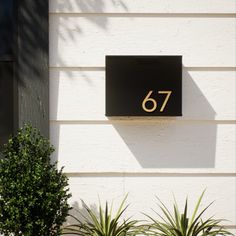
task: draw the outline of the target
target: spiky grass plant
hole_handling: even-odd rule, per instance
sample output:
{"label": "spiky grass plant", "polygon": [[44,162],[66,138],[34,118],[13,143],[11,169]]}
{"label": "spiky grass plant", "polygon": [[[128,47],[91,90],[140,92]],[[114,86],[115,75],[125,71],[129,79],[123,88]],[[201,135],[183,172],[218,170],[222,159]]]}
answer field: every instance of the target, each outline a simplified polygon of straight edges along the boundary
{"label": "spiky grass plant", "polygon": [[185,205],[183,213],[180,213],[175,199],[174,202],[174,214],[171,214],[167,207],[163,203],[158,197],[158,204],[160,209],[163,214],[155,213],[158,215],[158,219],[148,216],[149,219],[151,219],[152,223],[149,227],[147,235],[170,236],[209,236],[224,235],[222,236],[230,235],[234,235],[229,232],[220,224],[223,221],[219,219],[213,219],[213,216],[203,221],[202,217],[206,210],[211,206],[213,202],[211,203],[201,211],[198,214],[199,207],[205,192],[204,190],[199,198],[191,218],[188,217],[188,200],[186,199]]}
{"label": "spiky grass plant", "polygon": [[93,210],[84,202],[82,200],[83,206],[85,209],[86,215],[78,212],[81,216],[82,220],[77,217],[70,215],[76,222],[75,224],[69,225],[62,229],[62,234],[67,235],[91,236],[130,236],[137,235],[140,227],[136,226],[137,222],[136,220],[131,220],[130,218],[126,220],[122,220],[121,218],[126,209],[127,209],[128,205],[125,206],[125,202],[127,198],[127,195],[120,205],[119,208],[114,217],[112,215],[112,204],[109,210],[109,207],[107,201],[104,210],[99,202],[99,210],[98,214]]}

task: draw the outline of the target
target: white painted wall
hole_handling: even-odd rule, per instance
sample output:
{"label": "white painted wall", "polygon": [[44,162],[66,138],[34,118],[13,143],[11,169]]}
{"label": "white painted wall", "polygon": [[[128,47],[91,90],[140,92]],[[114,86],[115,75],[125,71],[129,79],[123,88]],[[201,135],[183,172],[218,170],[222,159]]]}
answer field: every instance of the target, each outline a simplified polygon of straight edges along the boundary
{"label": "white painted wall", "polygon": [[[208,215],[214,214],[218,217],[229,219],[225,223],[232,232],[236,232],[236,84],[236,0],[206,0],[50,0],[50,105],[51,139],[57,150],[54,157],[65,170],[70,180],[70,188],[73,195],[70,203],[76,207],[81,207],[79,201],[81,197],[92,206],[97,207],[98,194],[102,200],[120,200],[128,192],[131,205],[126,214],[142,218],[141,212],[151,213],[150,208],[155,207],[155,195],[159,196],[170,207],[172,203],[172,191],[181,205],[186,195],[189,196],[191,209],[203,189],[207,188],[204,204],[217,200],[209,211]],[[183,117],[175,118],[108,118],[104,116],[105,110],[105,55],[120,55],[183,55]]]}

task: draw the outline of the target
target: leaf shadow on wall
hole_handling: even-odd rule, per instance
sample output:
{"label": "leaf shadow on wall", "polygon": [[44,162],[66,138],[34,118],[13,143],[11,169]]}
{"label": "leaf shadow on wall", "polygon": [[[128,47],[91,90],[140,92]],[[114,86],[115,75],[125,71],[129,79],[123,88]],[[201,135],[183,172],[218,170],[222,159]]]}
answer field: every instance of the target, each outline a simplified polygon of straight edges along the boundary
{"label": "leaf shadow on wall", "polygon": [[[86,210],[85,206],[82,204],[84,203],[80,204],[78,203],[80,202],[74,201],[72,205],[71,204],[72,209],[70,210],[69,214],[77,218],[78,219],[83,222],[85,221],[84,217],[89,217],[88,212]],[[91,205],[87,206],[97,215],[99,214],[98,212],[98,208],[95,203]],[[75,219],[71,217],[68,217],[65,225],[75,224],[77,223]]]}
{"label": "leaf shadow on wall", "polygon": [[[51,123],[50,128],[50,140],[52,140],[54,147],[55,145],[56,150],[52,158],[52,162],[58,161],[58,156],[60,145],[59,146],[60,132],[60,125],[52,125],[52,120],[58,120],[57,114],[59,110],[59,106],[58,102],[59,98],[59,83],[60,82],[56,83],[51,80],[59,80],[61,71],[67,72],[68,78],[72,77],[72,70],[79,70],[82,72],[84,70],[80,70],[80,65],[76,65],[73,69],[70,68],[75,65],[71,66],[66,64],[66,56],[61,53],[60,42],[67,41],[69,37],[75,43],[83,33],[88,33],[87,29],[82,29],[79,19],[75,24],[69,28],[65,21],[70,21],[73,17],[79,17],[80,14],[66,14],[72,12],[75,8],[79,9],[82,14],[91,13],[101,13],[106,12],[106,8],[107,0],[87,0],[85,1],[76,1],[74,5],[67,1],[62,1],[56,5],[55,12],[61,12],[64,14],[50,14],[49,23],[50,27],[49,34],[49,50],[50,72],[50,83],[49,87],[50,91],[50,104],[49,106]],[[94,17],[92,14],[88,14],[88,16],[84,16],[85,19],[98,27],[102,30],[107,30],[109,22],[107,17],[99,17],[94,14]],[[114,6],[119,6],[119,8],[126,12],[130,11],[123,0],[110,0],[110,4]],[[56,114],[56,116],[52,117],[52,114]],[[85,77],[89,83],[90,81],[85,76]],[[50,4],[54,4],[51,1]]]}
{"label": "leaf shadow on wall", "polygon": [[[95,25],[106,32],[109,24],[108,18],[106,17],[96,16],[98,15],[93,13],[106,13],[106,7],[107,1],[103,0],[87,0],[85,1],[78,1],[73,4],[67,1],[62,1],[56,5],[54,9],[57,12],[61,12],[58,14],[50,14],[50,34],[49,36],[50,40],[50,44],[49,48],[50,52],[50,66],[55,67],[70,67],[76,65],[67,65],[66,58],[61,52],[61,48],[59,48],[59,43],[65,41],[66,43],[69,37],[72,42],[76,42],[81,35],[90,33],[88,29],[83,26],[80,22],[80,14],[86,14],[89,16],[82,15],[83,19]],[[121,9],[125,12],[129,12],[129,10],[125,3],[121,0],[109,0],[112,5]],[[73,14],[73,13],[75,9],[78,9],[78,13]],[[66,14],[71,12],[72,14]],[[75,66],[81,66],[80,64]],[[70,74],[69,70],[67,74]],[[74,21],[73,19],[78,19]]]}
{"label": "leaf shadow on wall", "polygon": [[[142,168],[215,168],[216,140],[217,124],[214,120],[215,116],[215,112],[188,72],[184,69],[183,76],[183,116],[184,120],[177,118],[169,118],[165,119],[161,118],[155,118],[142,121],[131,119],[131,122],[115,122],[116,118],[108,118],[126,145]],[[124,164],[125,168],[129,170],[129,166]],[[206,121],[201,120],[202,118]]]}

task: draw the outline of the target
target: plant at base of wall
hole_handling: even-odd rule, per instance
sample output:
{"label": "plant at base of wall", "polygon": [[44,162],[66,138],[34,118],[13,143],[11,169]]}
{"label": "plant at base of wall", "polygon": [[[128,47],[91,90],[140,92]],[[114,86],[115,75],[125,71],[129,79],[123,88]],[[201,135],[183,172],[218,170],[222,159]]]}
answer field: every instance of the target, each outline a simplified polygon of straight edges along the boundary
{"label": "plant at base of wall", "polygon": [[107,201],[104,211],[102,208],[100,203],[99,206],[99,213],[97,214],[87,205],[82,201],[84,207],[86,212],[86,216],[80,213],[83,219],[83,221],[74,216],[70,216],[76,220],[76,224],[65,226],[62,234],[68,235],[70,234],[82,236],[132,236],[137,235],[140,231],[139,227],[135,225],[139,222],[135,220],[129,220],[131,219],[121,221],[121,218],[128,206],[124,206],[127,196],[126,196],[122,202],[119,208],[114,217],[112,217],[112,205],[110,210]]}
{"label": "plant at base of wall", "polygon": [[225,228],[219,224],[223,221],[222,220],[214,219],[211,217],[205,220],[202,219],[202,216],[212,203],[211,203],[206,207],[198,214],[197,213],[205,191],[203,191],[197,203],[192,216],[190,220],[187,215],[188,207],[188,200],[186,199],[184,210],[182,214],[179,212],[178,206],[175,200],[174,205],[174,214],[171,214],[170,212],[160,199],[158,199],[160,208],[163,216],[156,212],[159,218],[156,219],[147,215],[147,217],[152,220],[152,224],[148,226],[148,235],[169,236],[201,236],[232,235],[234,235],[224,229]]}
{"label": "plant at base of wall", "polygon": [[61,225],[63,224],[70,208],[67,201],[70,196],[68,189],[67,177],[62,173],[62,169],[58,171],[55,164],[51,164],[50,157],[54,150],[49,141],[42,137],[38,130],[27,125],[20,129],[15,137],[10,138],[3,151],[3,159],[0,160],[0,232],[7,236],[11,235],[20,236],[55,236],[59,234]]}

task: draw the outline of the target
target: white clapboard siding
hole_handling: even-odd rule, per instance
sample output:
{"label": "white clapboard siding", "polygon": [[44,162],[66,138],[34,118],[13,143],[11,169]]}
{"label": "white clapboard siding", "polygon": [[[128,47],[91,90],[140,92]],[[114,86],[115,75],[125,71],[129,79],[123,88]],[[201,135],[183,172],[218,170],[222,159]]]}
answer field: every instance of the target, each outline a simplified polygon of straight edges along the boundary
{"label": "white clapboard siding", "polygon": [[[96,71],[76,70],[55,68],[50,70],[50,119],[67,121],[96,120],[109,120],[105,115],[105,71]],[[236,101],[235,97],[236,91],[236,71],[191,71],[186,68],[183,72],[183,117],[174,118],[178,120],[188,120],[192,119],[205,120],[236,120]]]}
{"label": "white clapboard siding", "polygon": [[[192,210],[196,201],[203,189],[208,188],[201,208],[216,199],[215,205],[211,206],[206,216],[216,215],[216,217],[230,220],[225,223],[232,232],[236,232],[236,121],[236,45],[235,41],[236,17],[236,0],[50,0],[50,138],[56,149],[53,158],[58,161],[59,167],[64,166],[64,171],[68,176],[72,196],[70,200],[71,206],[83,210],[80,202],[81,198],[96,211],[98,204],[98,195],[103,204],[107,199],[110,204],[114,200],[114,209],[124,196],[129,193],[127,202],[131,204],[127,211],[126,216],[143,219],[141,212],[153,214],[150,209],[156,207],[155,195],[161,198],[170,208],[172,204],[172,192],[183,206],[185,198],[188,194],[190,211]],[[183,117],[173,118],[126,118],[122,117],[110,118],[105,117],[105,55],[183,55]]]}
{"label": "white clapboard siding", "polygon": [[202,209],[215,199],[215,203],[206,211],[206,218],[215,215],[215,218],[222,218],[230,220],[224,223],[228,225],[234,225],[236,229],[236,203],[235,199],[236,191],[236,177],[230,177],[170,177],[142,177],[102,176],[89,176],[85,177],[81,176],[80,178],[74,177],[70,177],[69,180],[72,197],[70,201],[73,206],[78,209],[82,209],[80,199],[85,200],[87,204],[91,206],[96,210],[99,204],[98,195],[103,205],[106,200],[108,200],[110,204],[114,199],[114,206],[117,207],[124,196],[129,193],[127,201],[130,205],[126,212],[127,216],[133,216],[140,219],[147,219],[140,213],[143,212],[154,215],[150,208],[157,209],[155,196],[158,196],[172,211],[173,197],[173,193],[182,210],[183,205],[187,196],[189,201],[189,213],[192,212],[200,195],[205,188],[207,189],[200,208]]}
{"label": "white clapboard siding", "polygon": [[163,121],[152,123],[145,122],[137,123],[133,122],[127,123],[99,124],[61,124],[56,122],[51,123],[51,141],[57,148],[54,158],[58,160],[59,166],[65,166],[65,172],[70,173],[75,173],[88,172],[92,173],[113,172],[146,172],[151,171],[156,172],[161,171],[179,173],[177,172],[216,173],[235,173],[236,162],[235,158],[236,154],[235,144],[236,126],[232,124],[196,123],[183,123],[167,121]]}
{"label": "white clapboard siding", "polygon": [[56,13],[60,12],[65,13],[236,13],[236,0],[50,0],[50,12]]}
{"label": "white clapboard siding", "polygon": [[81,15],[54,14],[50,16],[50,65],[53,67],[67,67],[104,66],[105,62],[105,55],[183,55],[183,64],[187,67],[235,67],[236,59],[235,29],[236,27],[236,21],[234,17],[170,17],[140,16],[131,17],[96,15]]}

